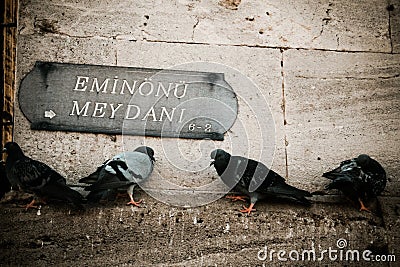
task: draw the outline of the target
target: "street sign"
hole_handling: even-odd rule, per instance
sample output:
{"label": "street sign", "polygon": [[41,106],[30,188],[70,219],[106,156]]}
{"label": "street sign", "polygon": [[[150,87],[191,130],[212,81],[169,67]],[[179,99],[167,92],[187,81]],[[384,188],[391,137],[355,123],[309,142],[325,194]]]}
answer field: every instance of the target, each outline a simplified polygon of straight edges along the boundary
{"label": "street sign", "polygon": [[237,115],[238,108],[236,95],[231,87],[224,79],[224,74],[220,73],[111,66],[87,65],[47,62],[36,62],[33,70],[22,80],[18,95],[21,111],[31,123],[31,128],[35,130],[55,130],[81,132],[103,133],[185,138],[223,140],[224,134],[233,124]]}

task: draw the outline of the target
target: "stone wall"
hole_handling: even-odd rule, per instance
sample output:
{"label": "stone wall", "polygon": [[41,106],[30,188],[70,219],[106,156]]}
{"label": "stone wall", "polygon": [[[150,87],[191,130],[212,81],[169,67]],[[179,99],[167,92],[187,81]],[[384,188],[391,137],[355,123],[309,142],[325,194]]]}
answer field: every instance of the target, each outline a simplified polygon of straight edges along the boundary
{"label": "stone wall", "polygon": [[[236,69],[255,83],[270,109],[275,123],[275,149],[255,141],[261,136],[249,136],[251,141],[249,156],[263,161],[293,182],[309,189],[318,189],[324,181],[319,178],[322,172],[344,159],[366,152],[382,162],[392,180],[387,194],[398,194],[399,116],[399,75],[400,67],[398,37],[399,31],[397,2],[389,3],[371,0],[358,3],[346,1],[322,1],[311,5],[301,1],[221,1],[148,1],[144,3],[125,1],[114,3],[107,1],[21,1],[19,28],[18,59],[18,82],[25,76],[37,60],[86,64],[165,68],[170,68],[185,63],[202,61],[220,63]],[[28,122],[17,108],[15,138],[29,155],[42,159],[73,180],[88,173],[98,164],[117,152],[121,146],[121,136],[56,132],[30,131]],[[201,141],[180,141],[183,155],[209,158],[208,155],[197,155],[191,148],[200,146]],[[164,155],[160,155],[160,168],[165,176],[171,177],[180,171],[169,167]],[[239,103],[239,122],[245,121],[250,114],[243,103]],[[233,128],[227,142],[217,142],[215,146],[224,147],[238,139]],[[246,125],[248,133],[255,132],[259,116]],[[274,160],[260,158],[260,150],[267,150]],[[160,149],[159,139],[149,138],[145,141]],[[143,137],[132,137],[133,144],[143,143]],[[251,108],[258,110],[262,108],[259,104]],[[233,88],[241,94],[246,90]],[[166,144],[177,140],[162,140]],[[201,175],[213,175],[208,172]]]}

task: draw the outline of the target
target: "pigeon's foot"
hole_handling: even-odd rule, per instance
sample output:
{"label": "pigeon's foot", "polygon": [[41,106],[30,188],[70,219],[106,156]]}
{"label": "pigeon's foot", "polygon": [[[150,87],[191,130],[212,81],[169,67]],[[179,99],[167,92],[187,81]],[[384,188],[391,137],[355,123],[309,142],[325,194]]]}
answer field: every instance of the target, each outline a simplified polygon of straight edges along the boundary
{"label": "pigeon's foot", "polygon": [[36,201],[34,198],[30,203],[24,206],[21,206],[26,209],[24,210],[27,210],[31,208],[40,209],[38,208],[40,207],[35,205]]}
{"label": "pigeon's foot", "polygon": [[247,201],[245,200],[249,197],[245,196],[225,196],[225,198],[230,199],[234,202],[239,200],[242,201]]}
{"label": "pigeon's foot", "polygon": [[129,205],[136,205],[134,206],[140,207],[140,205],[139,204],[144,200],[142,199],[137,202],[132,199],[131,201],[126,204]]}
{"label": "pigeon's foot", "polygon": [[359,198],[358,200],[360,204],[361,205],[360,210],[361,211],[371,212],[371,210],[366,207],[361,199]]}
{"label": "pigeon's foot", "polygon": [[127,205],[134,205],[138,207],[140,207],[140,206],[139,204],[144,200],[142,199],[138,201],[139,202],[134,201],[133,196],[134,195],[128,194],[130,198],[130,202],[127,203]]}
{"label": "pigeon's foot", "polygon": [[251,203],[249,207],[247,209],[244,205],[243,208],[245,209],[239,211],[243,213],[248,213],[249,215],[252,211],[256,211],[257,210],[252,207],[254,207],[254,203]]}

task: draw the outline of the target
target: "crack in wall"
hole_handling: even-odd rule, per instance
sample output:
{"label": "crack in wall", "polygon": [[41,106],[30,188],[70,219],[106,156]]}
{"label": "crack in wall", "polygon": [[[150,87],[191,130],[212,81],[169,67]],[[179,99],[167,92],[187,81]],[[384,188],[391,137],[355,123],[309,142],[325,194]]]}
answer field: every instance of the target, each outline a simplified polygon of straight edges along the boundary
{"label": "crack in wall", "polygon": [[242,47],[251,48],[270,49],[289,50],[312,51],[332,52],[343,53],[349,53],[354,54],[358,53],[373,54],[384,54],[389,55],[396,54],[400,54],[400,53],[395,53],[378,51],[356,50],[341,50],[322,48],[312,48],[285,46],[276,46],[256,44],[252,45],[248,44],[237,44],[215,43],[196,42],[180,41],[174,41],[152,40],[146,40],[147,42],[152,43],[156,43],[177,44],[200,45],[216,46],[227,47]]}
{"label": "crack in wall", "polygon": [[[286,109],[285,90],[285,85],[284,66],[284,50],[282,49],[280,50],[281,54],[281,59],[280,63],[281,67],[281,76],[282,84],[281,82],[282,94],[282,101],[281,106],[283,118],[283,122],[284,128],[287,123],[286,118]],[[285,131],[284,133],[284,144],[285,164],[285,178],[287,179],[289,175],[288,166],[288,155],[287,150],[288,142],[287,137]]]}
{"label": "crack in wall", "polygon": [[118,66],[118,49],[115,49],[115,65]]}
{"label": "crack in wall", "polygon": [[[229,47],[242,47],[253,48],[268,49],[291,50],[316,51],[328,52],[347,53],[354,53],[377,54],[385,54],[387,55],[400,54],[400,53],[396,52],[368,51],[370,50],[350,50],[340,49],[342,50],[323,48],[311,48],[291,46],[279,46],[256,44],[238,44],[216,43],[212,43],[189,41],[174,41],[162,40],[148,39],[144,38],[141,40],[135,40],[131,38],[119,38],[124,35],[118,35],[120,34],[110,36],[100,35],[88,35],[84,36],[78,35],[74,35],[63,32],[58,31],[57,33],[45,33],[45,35],[62,36],[66,36],[71,38],[82,39],[87,39],[94,38],[103,39],[122,40],[134,42],[141,41],[152,43],[178,44],[199,45],[206,45],[210,46],[212,45],[216,46]],[[24,36],[30,36],[36,34],[18,34]],[[337,40],[339,46],[339,36]],[[143,30],[142,31],[149,34],[149,33]]]}
{"label": "crack in wall", "polygon": [[198,25],[200,21],[200,20],[197,16],[196,18],[196,22],[193,26],[191,39],[192,39],[193,42],[194,40],[194,38],[195,30]]}
{"label": "crack in wall", "polygon": [[393,40],[392,36],[391,21],[391,11],[393,11],[394,7],[392,4],[389,4],[386,9],[388,12],[388,33],[390,41],[391,51],[392,54],[393,52]]}
{"label": "crack in wall", "polygon": [[295,78],[308,79],[330,80],[360,80],[360,81],[364,80],[368,80],[373,81],[379,79],[385,80],[388,79],[394,79],[400,77],[400,73],[396,73],[396,74],[386,76],[366,77],[345,76],[339,77],[334,76],[332,77],[325,77],[311,76],[299,75],[295,75]]}
{"label": "crack in wall", "polygon": [[339,38],[338,34],[334,35],[336,36],[337,48],[336,49],[338,50],[340,46],[340,36]]}
{"label": "crack in wall", "polygon": [[[325,12],[326,14],[327,15],[323,18],[322,19],[321,29],[318,35],[312,38],[312,42],[313,41],[317,39],[322,36],[323,33],[326,25],[328,25],[332,18],[330,14],[330,13],[332,10],[332,8],[327,8]],[[333,6],[332,5],[332,3],[329,3],[329,7]]]}

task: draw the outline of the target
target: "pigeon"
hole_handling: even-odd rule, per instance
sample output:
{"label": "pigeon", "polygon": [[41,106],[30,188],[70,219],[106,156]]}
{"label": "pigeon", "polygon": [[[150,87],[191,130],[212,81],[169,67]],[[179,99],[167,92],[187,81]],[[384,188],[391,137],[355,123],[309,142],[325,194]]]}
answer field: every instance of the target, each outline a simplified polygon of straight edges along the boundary
{"label": "pigeon", "polygon": [[[95,203],[105,201],[109,201],[115,199],[118,195],[118,190],[114,188],[109,188],[111,189],[98,190],[90,191],[90,192],[86,197],[87,201],[91,203]],[[80,183],[88,184],[92,185],[96,183],[99,179],[99,177],[100,173],[103,168],[110,160],[106,160],[102,165],[97,168],[95,172],[94,172],[88,176],[80,179],[79,182]],[[84,188],[89,188],[86,186],[84,186]],[[90,190],[85,190],[88,191]]]}
{"label": "pigeon", "polygon": [[149,177],[153,170],[153,166],[155,161],[154,156],[154,151],[152,148],[144,146],[140,146],[132,152],[126,152],[116,155],[111,159],[105,162],[93,173],[86,177],[79,180],[80,183],[92,184],[84,189],[90,192],[87,197],[88,201],[93,202],[110,198],[110,196],[114,196],[116,191],[122,189],[126,191],[130,200],[126,205],[134,205],[140,207],[141,200],[136,202],[133,197],[133,190],[138,184],[144,182]]}
{"label": "pigeon", "polygon": [[11,185],[7,177],[4,164],[1,161],[0,166],[0,200],[2,199],[5,194],[11,190]]}
{"label": "pigeon", "polygon": [[322,176],[331,180],[331,183],[327,185],[325,189],[339,189],[347,197],[352,201],[360,203],[360,211],[371,211],[364,204],[379,195],[384,191],[387,180],[385,169],[380,164],[380,163],[365,154],[360,154],[357,158],[346,160],[340,163],[340,166],[323,174]]}
{"label": "pigeon", "polygon": [[[77,208],[82,209],[83,196],[79,193],[66,185],[66,179],[61,175],[44,163],[35,160],[25,156],[22,150],[18,144],[14,142],[9,142],[5,144],[3,151],[7,156],[5,167],[7,176],[12,186],[16,186],[26,192],[31,193],[40,198],[44,201],[48,199],[71,203]],[[37,208],[34,203],[38,202],[34,199],[24,208]]]}
{"label": "pigeon", "polygon": [[228,187],[245,194],[245,197],[241,196],[226,197],[235,200],[244,200],[246,196],[250,198],[250,206],[239,211],[241,212],[249,214],[256,209],[253,208],[257,201],[269,197],[273,197],[291,200],[304,205],[309,205],[312,203],[305,197],[311,197],[310,193],[304,190],[298,189],[292,186],[288,185],[283,177],[268,168],[262,163],[254,160],[239,156],[233,156],[221,149],[216,149],[211,152],[211,161],[210,166],[214,165],[215,169],[222,180]]}

